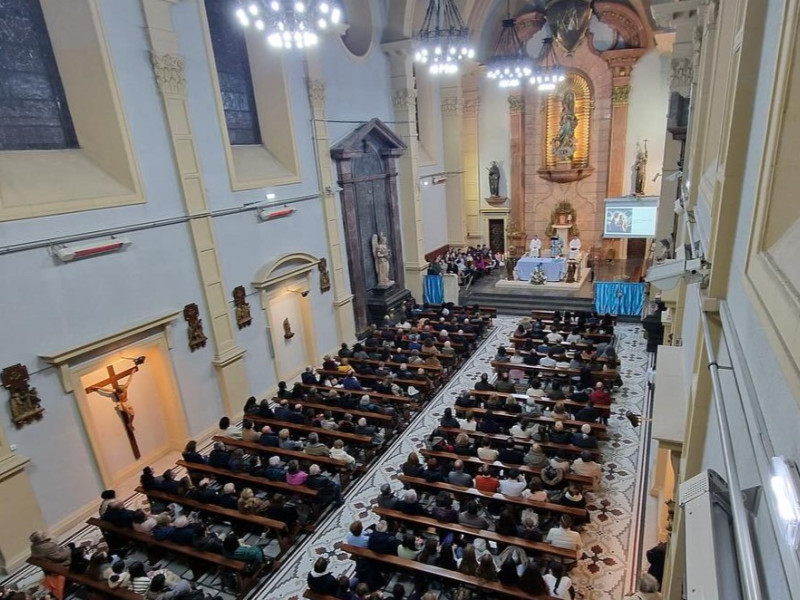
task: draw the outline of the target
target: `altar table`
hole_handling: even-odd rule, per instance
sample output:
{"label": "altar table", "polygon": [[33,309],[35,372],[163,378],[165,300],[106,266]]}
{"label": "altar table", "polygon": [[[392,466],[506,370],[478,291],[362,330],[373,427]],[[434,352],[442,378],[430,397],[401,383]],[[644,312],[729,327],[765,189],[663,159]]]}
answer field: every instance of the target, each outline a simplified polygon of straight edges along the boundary
{"label": "altar table", "polygon": [[562,258],[556,258],[542,257],[538,258],[522,257],[517,261],[516,268],[519,280],[524,281],[529,281],[532,273],[540,263],[545,274],[547,281],[554,282],[561,281],[566,274],[567,266],[567,261]]}

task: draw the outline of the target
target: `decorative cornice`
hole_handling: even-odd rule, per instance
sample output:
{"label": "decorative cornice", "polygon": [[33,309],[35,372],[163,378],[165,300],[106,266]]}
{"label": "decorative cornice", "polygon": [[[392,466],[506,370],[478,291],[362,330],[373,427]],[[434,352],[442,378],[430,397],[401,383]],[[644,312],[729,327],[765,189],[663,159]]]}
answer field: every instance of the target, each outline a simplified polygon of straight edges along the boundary
{"label": "decorative cornice", "polygon": [[515,114],[519,113],[523,111],[525,107],[525,103],[524,96],[522,95],[513,94],[508,96],[508,101],[509,107],[511,114]]}
{"label": "decorative cornice", "polygon": [[394,90],[392,97],[394,108],[412,108],[416,105],[417,91],[412,88],[402,88]]}
{"label": "decorative cornice", "polygon": [[185,58],[179,55],[151,52],[151,60],[159,89],[162,94],[186,95],[185,74]]}
{"label": "decorative cornice", "polygon": [[594,10],[599,20],[616,31],[622,38],[626,47],[631,48],[649,48],[653,46],[652,36],[648,34],[647,30],[637,14],[632,8],[615,2],[605,1],[600,1],[593,4]]}
{"label": "decorative cornice", "polygon": [[326,88],[324,80],[314,79],[308,79],[307,84],[309,99],[313,102],[324,102]]}
{"label": "decorative cornice", "polygon": [[463,114],[464,102],[462,98],[458,97],[441,97],[441,111],[443,115],[455,116],[459,116]]}
{"label": "decorative cornice", "polygon": [[463,115],[467,117],[472,117],[477,116],[479,110],[480,102],[479,97],[468,99],[464,99],[462,109]]}
{"label": "decorative cornice", "polygon": [[612,89],[612,106],[623,106],[628,104],[629,100],[630,89],[630,85],[622,85],[620,86],[614,86]]}
{"label": "decorative cornice", "polygon": [[671,70],[670,85],[673,90],[682,92],[687,95],[692,83],[694,74],[693,63],[692,59],[688,58],[680,58],[671,60]]}

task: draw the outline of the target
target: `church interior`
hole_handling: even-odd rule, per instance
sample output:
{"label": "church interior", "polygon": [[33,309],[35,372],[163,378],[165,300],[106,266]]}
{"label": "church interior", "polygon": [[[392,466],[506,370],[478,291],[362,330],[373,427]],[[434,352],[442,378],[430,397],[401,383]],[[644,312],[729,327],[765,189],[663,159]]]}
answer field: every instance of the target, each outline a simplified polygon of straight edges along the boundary
{"label": "church interior", "polygon": [[779,600],[800,597],[800,341],[798,157],[800,153],[800,2],[787,0],[0,0],[0,399],[0,596],[11,599],[252,600],[707,599]]}

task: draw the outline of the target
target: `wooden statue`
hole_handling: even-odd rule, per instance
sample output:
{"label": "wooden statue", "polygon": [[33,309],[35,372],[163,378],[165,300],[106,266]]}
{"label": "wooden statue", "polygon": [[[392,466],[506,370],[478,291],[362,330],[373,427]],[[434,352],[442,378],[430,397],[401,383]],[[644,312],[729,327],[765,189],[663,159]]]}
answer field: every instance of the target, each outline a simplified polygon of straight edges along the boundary
{"label": "wooden statue", "polygon": [[207,340],[203,330],[202,320],[199,316],[199,310],[196,303],[186,304],[183,311],[184,317],[188,324],[187,332],[190,350],[193,352],[201,347],[205,347]]}
{"label": "wooden statue", "polygon": [[[124,426],[133,454],[136,459],[142,458],[134,432],[135,428],[133,424],[135,416],[134,407],[128,402],[128,389],[135,373],[139,371],[139,366],[145,362],[145,356],[140,356],[133,360],[134,366],[119,373],[115,372],[113,365],[106,366],[109,377],[84,389],[87,395],[93,392],[112,399],[115,404],[115,408]],[[127,378],[124,383],[121,381]]]}
{"label": "wooden statue", "polygon": [[42,418],[44,410],[41,406],[41,400],[38,396],[37,389],[29,386],[29,376],[26,366],[19,364],[5,368],[0,375],[1,384],[10,391],[9,406],[12,421],[17,428]]}
{"label": "wooden statue", "polygon": [[295,334],[292,330],[288,317],[283,320],[284,338],[288,340],[292,338]]}
{"label": "wooden statue", "polygon": [[248,326],[252,323],[252,319],[249,304],[246,300],[246,291],[244,286],[236,286],[233,291],[233,296],[235,308],[235,317],[238,328],[241,329]]}
{"label": "wooden statue", "polygon": [[327,262],[325,258],[320,258],[318,265],[320,286],[320,292],[325,293],[331,289],[330,275],[327,269]]}

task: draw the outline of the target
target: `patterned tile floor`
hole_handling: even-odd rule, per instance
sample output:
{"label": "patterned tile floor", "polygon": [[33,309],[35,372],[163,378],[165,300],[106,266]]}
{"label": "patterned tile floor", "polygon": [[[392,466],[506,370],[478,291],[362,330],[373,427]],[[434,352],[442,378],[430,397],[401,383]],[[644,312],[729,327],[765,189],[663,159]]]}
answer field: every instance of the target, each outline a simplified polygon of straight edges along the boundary
{"label": "patterned tile floor", "polygon": [[[636,549],[631,547],[632,532],[631,521],[635,503],[638,459],[642,446],[639,430],[632,427],[624,415],[627,410],[642,411],[645,394],[647,358],[641,326],[622,324],[617,327],[617,350],[622,359],[623,386],[617,391],[609,427],[610,440],[600,443],[605,469],[603,485],[595,492],[586,494],[591,518],[583,530],[584,556],[571,573],[580,598],[587,600],[619,600],[624,594],[626,567]],[[482,372],[491,372],[490,363],[499,344],[506,344],[518,321],[515,317],[498,317],[495,328],[465,365],[383,455],[372,469],[348,491],[344,507],[332,514],[318,526],[315,534],[285,560],[280,568],[252,597],[257,600],[300,599],[306,587],[306,577],[317,557],[326,556],[332,560],[333,573],[350,572],[353,564],[344,553],[337,552],[333,546],[342,540],[350,523],[357,518],[369,524],[377,520],[370,510],[380,485],[389,482],[395,490],[403,487],[396,480],[396,469],[410,452],[422,448],[424,437],[436,426],[444,408],[452,405],[459,391],[471,388]]]}

